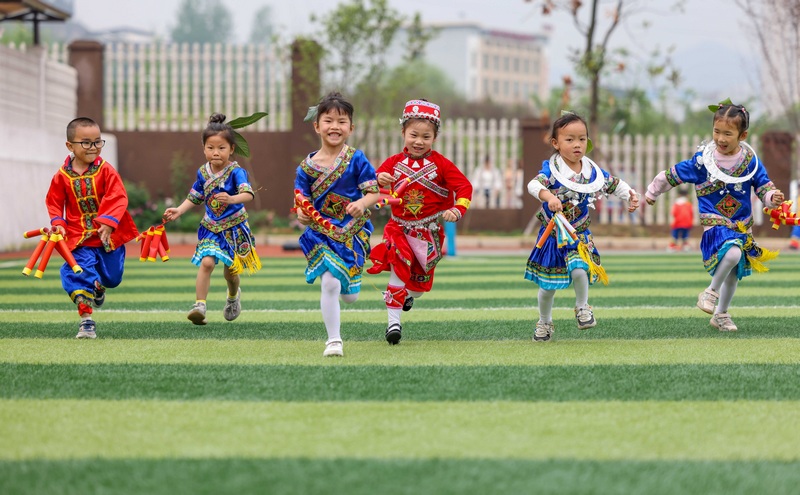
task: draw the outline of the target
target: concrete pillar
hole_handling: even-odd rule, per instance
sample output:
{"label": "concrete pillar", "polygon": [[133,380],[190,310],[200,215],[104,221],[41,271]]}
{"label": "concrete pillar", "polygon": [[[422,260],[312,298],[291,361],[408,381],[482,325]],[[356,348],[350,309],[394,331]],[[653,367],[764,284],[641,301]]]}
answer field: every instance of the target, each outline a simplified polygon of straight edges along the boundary
{"label": "concrete pillar", "polygon": [[97,41],[77,40],[69,45],[68,63],[76,69],[78,82],[77,87],[77,116],[89,117],[97,122],[102,130],[106,130],[104,120],[104,84],[103,45]]}

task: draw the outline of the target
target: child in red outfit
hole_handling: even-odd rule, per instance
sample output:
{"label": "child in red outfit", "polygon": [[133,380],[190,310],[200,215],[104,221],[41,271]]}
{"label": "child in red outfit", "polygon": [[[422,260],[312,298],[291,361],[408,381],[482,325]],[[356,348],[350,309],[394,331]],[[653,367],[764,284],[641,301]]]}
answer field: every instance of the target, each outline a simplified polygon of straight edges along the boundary
{"label": "child in red outfit", "polygon": [[76,339],[94,339],[96,335],[96,325],[92,318],[93,307],[99,307],[105,302],[105,289],[117,287],[122,279],[125,256],[125,243],[135,238],[138,234],[134,221],[127,210],[128,198],[121,177],[113,167],[98,155],[105,142],[98,124],[91,119],[80,117],[71,121],[66,128],[66,146],[70,154],[53,178],[45,200],[53,230],[65,236],[67,245],[83,272],[74,273],[67,263],[61,267],[62,286],[77,306],[81,321]]}
{"label": "child in red outfit", "polygon": [[379,186],[386,187],[393,183],[402,204],[390,206],[392,215],[384,230],[383,241],[371,251],[370,259],[375,265],[367,270],[371,275],[390,270],[390,278],[384,297],[388,312],[388,326],[384,337],[392,345],[399,343],[401,336],[400,312],[410,310],[414,300],[432,288],[435,267],[443,255],[444,232],[438,218],[448,222],[456,222],[466,213],[472,199],[472,185],[460,170],[449,160],[431,148],[437,137],[441,120],[439,106],[424,100],[412,100],[406,103],[401,121],[405,147],[403,152],[387,158],[376,172]]}
{"label": "child in red outfit", "polygon": [[672,241],[669,246],[669,251],[689,250],[688,239],[689,232],[693,224],[694,205],[688,200],[688,190],[681,189],[678,197],[673,204],[671,212],[673,220],[671,226]]}

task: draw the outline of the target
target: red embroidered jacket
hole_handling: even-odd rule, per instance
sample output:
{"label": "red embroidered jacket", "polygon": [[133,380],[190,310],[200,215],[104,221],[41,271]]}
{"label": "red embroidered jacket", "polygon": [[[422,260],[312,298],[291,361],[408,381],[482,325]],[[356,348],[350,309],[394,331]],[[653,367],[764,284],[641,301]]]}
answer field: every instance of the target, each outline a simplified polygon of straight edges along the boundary
{"label": "red embroidered jacket", "polygon": [[471,184],[464,174],[449,160],[433,149],[422,158],[414,159],[405,152],[388,157],[375,173],[387,172],[397,179],[393,186],[398,189],[405,178],[410,178],[412,182],[401,192],[402,204],[391,207],[393,217],[410,221],[424,219],[454,207],[459,211],[459,218],[465,214],[470,205],[473,189]]}
{"label": "red embroidered jacket", "polygon": [[113,167],[100,157],[81,175],[72,170],[71,158],[68,156],[53,178],[46,199],[46,203],[52,226],[62,225],[66,231],[66,241],[70,251],[80,246],[99,247],[103,245],[97,233],[97,228],[103,224],[113,227],[110,249],[116,249],[137,236],[138,232],[133,220],[127,209],[128,199],[121,177]]}

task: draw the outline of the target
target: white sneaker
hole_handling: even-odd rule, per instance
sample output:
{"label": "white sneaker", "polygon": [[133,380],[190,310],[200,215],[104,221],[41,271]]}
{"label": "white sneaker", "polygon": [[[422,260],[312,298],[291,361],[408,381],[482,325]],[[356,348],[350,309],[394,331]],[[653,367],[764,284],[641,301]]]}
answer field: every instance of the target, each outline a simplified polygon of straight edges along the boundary
{"label": "white sneaker", "polygon": [[206,304],[202,302],[196,302],[186,317],[196,325],[204,325],[207,323],[206,314]]}
{"label": "white sneaker", "polygon": [[580,330],[591,328],[596,326],[596,321],[593,315],[592,307],[588,305],[581,308],[575,308],[575,311],[578,329],[582,329]]}
{"label": "white sneaker", "polygon": [[341,340],[333,340],[326,342],[326,347],[323,353],[324,357],[343,357],[343,344]]}
{"label": "white sneaker", "polygon": [[708,314],[714,314],[714,310],[717,304],[719,297],[718,292],[710,288],[708,288],[698,295],[697,307],[703,311]]}
{"label": "white sneaker", "polygon": [[533,337],[533,341],[538,342],[544,342],[550,340],[551,337],[554,331],[554,326],[553,322],[546,322],[538,321],[536,325],[535,330]]}
{"label": "white sneaker", "polygon": [[231,321],[235,320],[241,313],[241,304],[240,300],[241,296],[241,288],[239,288],[236,297],[232,299],[231,298],[227,298],[225,307],[223,311],[223,315],[226,320]]}
{"label": "white sneaker", "polygon": [[713,315],[710,321],[711,325],[719,330],[719,331],[724,332],[736,331],[738,330],[737,326],[733,322],[729,313],[719,313]]}

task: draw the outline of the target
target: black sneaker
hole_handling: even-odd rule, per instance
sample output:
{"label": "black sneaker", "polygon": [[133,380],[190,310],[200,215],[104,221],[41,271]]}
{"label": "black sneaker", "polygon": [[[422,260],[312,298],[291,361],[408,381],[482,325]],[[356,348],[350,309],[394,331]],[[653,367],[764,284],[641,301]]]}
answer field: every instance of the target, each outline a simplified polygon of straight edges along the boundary
{"label": "black sneaker", "polygon": [[96,339],[96,326],[95,322],[91,319],[86,320],[82,320],[79,325],[79,331],[75,338],[78,339]]}
{"label": "black sneaker", "polygon": [[98,308],[104,304],[105,300],[105,296],[106,288],[99,284],[99,282],[95,281],[94,302],[94,306]]}
{"label": "black sneaker", "polygon": [[394,345],[398,344],[401,339],[402,335],[401,336],[402,329],[401,325],[395,323],[389,326],[386,331],[385,338],[390,345]]}
{"label": "black sneaker", "polygon": [[414,302],[414,297],[408,296],[405,300],[403,305],[402,310],[406,312],[411,310],[413,306]]}

